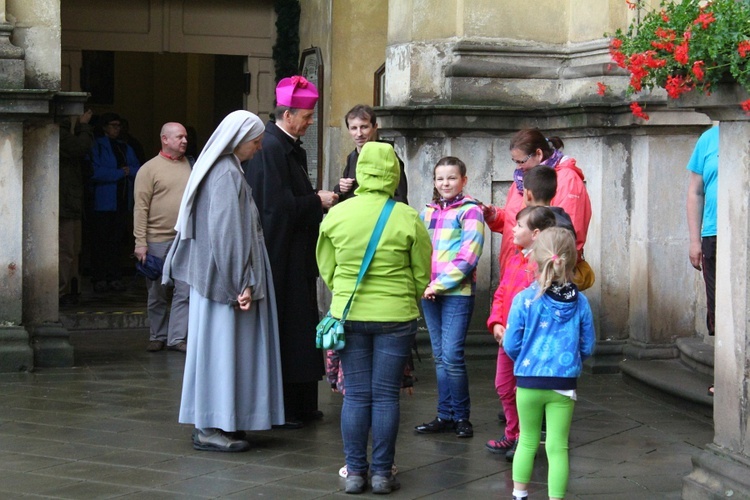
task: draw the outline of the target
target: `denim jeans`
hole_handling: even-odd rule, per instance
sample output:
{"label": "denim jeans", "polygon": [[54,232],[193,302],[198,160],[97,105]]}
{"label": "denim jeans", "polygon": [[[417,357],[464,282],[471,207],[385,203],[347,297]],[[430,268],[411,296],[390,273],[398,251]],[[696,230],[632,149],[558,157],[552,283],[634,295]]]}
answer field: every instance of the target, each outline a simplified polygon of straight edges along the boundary
{"label": "denim jeans", "polygon": [[348,473],[365,474],[368,469],[367,454],[368,436],[372,428],[372,475],[389,476],[394,458],[400,415],[400,392],[403,373],[417,328],[417,321],[404,322],[369,322],[347,321],[345,325],[346,347],[339,351],[345,391],[341,419],[341,428]]}
{"label": "denim jeans", "polygon": [[473,311],[475,296],[437,295],[434,301],[423,299],[422,304],[425,320],[429,331],[437,377],[438,397],[437,416],[442,419],[451,420],[469,419],[470,415],[469,385],[464,356],[464,348],[469,322]]}

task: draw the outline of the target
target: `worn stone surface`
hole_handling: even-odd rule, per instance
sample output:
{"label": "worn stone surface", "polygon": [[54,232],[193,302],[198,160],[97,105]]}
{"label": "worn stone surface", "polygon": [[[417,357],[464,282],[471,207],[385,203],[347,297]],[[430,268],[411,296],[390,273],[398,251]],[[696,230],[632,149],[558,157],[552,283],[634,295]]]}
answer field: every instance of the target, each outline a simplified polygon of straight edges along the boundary
{"label": "worn stone surface", "polygon": [[24,239],[23,250],[24,257],[23,288],[23,324],[30,325],[58,321],[57,287],[58,283],[58,231],[59,191],[57,162],[58,158],[59,131],[57,126],[48,120],[28,121],[24,130],[23,183],[24,199],[23,222]]}
{"label": "worn stone surface", "polygon": [[60,90],[61,70],[60,62],[61,42],[60,2],[52,2],[48,0],[27,0],[19,1],[15,0],[8,3],[8,11],[12,14],[15,21],[15,27],[11,40],[13,44],[24,49],[25,55],[25,88]]}
{"label": "worn stone surface", "polygon": [[0,326],[0,372],[23,372],[33,370],[34,364],[33,353],[29,341],[29,335],[27,331],[24,327],[11,325],[4,321]]}
{"label": "worn stone surface", "polygon": [[22,275],[24,263],[22,252],[22,219],[19,207],[23,206],[23,170],[22,166],[23,142],[23,129],[21,123],[0,122],[0,174],[2,178],[0,185],[0,234],[4,235],[0,241],[0,267],[2,274],[0,281],[0,323],[7,325],[20,325],[22,313]]}

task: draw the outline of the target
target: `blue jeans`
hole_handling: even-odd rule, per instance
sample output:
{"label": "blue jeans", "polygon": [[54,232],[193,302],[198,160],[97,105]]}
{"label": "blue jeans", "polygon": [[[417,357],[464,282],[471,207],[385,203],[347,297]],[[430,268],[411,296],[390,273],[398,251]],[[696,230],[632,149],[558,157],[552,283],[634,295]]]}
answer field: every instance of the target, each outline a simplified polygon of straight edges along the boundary
{"label": "blue jeans", "polygon": [[404,322],[369,322],[347,321],[345,325],[346,347],[339,352],[344,381],[344,400],[341,417],[341,429],[348,472],[365,475],[368,469],[367,454],[368,436],[372,428],[372,475],[390,476],[394,458],[400,415],[400,391],[404,369],[417,328],[417,321]]}
{"label": "blue jeans", "polygon": [[470,319],[472,314],[475,300],[475,296],[437,295],[434,301],[423,299],[422,304],[425,320],[429,331],[437,377],[438,395],[437,417],[448,420],[457,420],[468,419],[470,415],[469,385],[464,356],[464,346]]}

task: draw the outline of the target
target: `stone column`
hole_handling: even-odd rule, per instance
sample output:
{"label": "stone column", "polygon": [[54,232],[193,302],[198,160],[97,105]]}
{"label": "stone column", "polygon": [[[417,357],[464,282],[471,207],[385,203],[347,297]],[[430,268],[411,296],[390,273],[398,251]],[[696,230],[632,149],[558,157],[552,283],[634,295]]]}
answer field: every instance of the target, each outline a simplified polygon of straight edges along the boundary
{"label": "stone column", "polygon": [[715,88],[710,96],[693,96],[683,100],[683,105],[692,105],[720,122],[720,142],[717,226],[716,326],[714,371],[716,391],[714,409],[715,440],[703,451],[693,457],[693,471],[684,479],[683,498],[688,500],[725,497],[750,498],[750,422],[747,417],[750,410],[750,401],[746,395],[750,378],[747,368],[750,358],[748,347],[748,325],[750,321],[750,218],[748,203],[750,195],[750,118],[740,109],[739,104],[750,96],[739,87]]}
{"label": "stone column", "polygon": [[22,325],[23,251],[23,233],[21,207],[24,201],[23,190],[22,152],[23,148],[23,125],[19,122],[0,122],[0,177],[4,178],[0,186],[0,232],[3,236],[0,245],[0,264],[2,271],[0,282],[0,371],[24,371],[33,368],[33,355],[29,343],[29,334]]}
{"label": "stone column", "polygon": [[[29,343],[29,334],[22,325],[22,298],[24,262],[22,245],[23,239],[22,214],[20,208],[23,204],[23,124],[19,121],[0,121],[0,177],[4,180],[0,185],[0,232],[3,236],[0,245],[0,266],[3,276],[0,280],[0,371],[23,371],[33,368],[33,355]],[[14,26],[6,21],[5,10],[5,0],[0,0],[0,89],[21,89],[24,85],[24,50],[9,43]],[[0,102],[0,115],[15,108],[14,103],[4,100]]]}
{"label": "stone column", "polygon": [[[19,174],[19,184],[2,188],[15,189],[14,196],[21,196],[23,202],[12,207],[12,216],[18,225],[16,233],[8,231],[5,235],[22,245],[20,260],[22,264],[19,274],[21,285],[9,299],[20,304],[22,323],[33,339],[34,363],[26,366],[73,366],[73,350],[68,341],[68,333],[59,322],[57,285],[58,281],[58,149],[59,131],[53,120],[54,113],[67,114],[62,103],[56,110],[60,84],[60,3],[52,0],[25,0],[21,2],[10,2],[9,13],[16,22],[16,27],[8,24],[0,24],[0,76],[0,88],[14,90],[0,95],[0,120],[15,123],[21,133],[14,137],[17,153],[9,167]],[[8,35],[12,33],[14,43],[21,45],[23,49],[5,43],[2,37],[6,26]],[[5,370],[16,369],[11,363],[0,367]],[[5,74],[6,65],[13,71]],[[20,66],[19,76],[13,73]]]}
{"label": "stone column", "polygon": [[27,121],[24,139],[24,209],[23,213],[25,266],[24,271],[23,304],[23,322],[32,333],[35,366],[73,366],[73,349],[69,342],[69,332],[59,323],[58,284],[59,172],[58,168],[59,132],[57,126],[47,120]]}

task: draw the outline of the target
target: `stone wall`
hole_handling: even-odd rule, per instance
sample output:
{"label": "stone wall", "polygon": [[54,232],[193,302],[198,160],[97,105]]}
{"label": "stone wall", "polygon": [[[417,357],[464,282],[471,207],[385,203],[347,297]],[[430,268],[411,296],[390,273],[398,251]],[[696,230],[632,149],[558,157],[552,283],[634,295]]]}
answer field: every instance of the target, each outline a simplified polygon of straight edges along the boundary
{"label": "stone wall", "polygon": [[[576,158],[586,177],[593,213],[584,255],[597,273],[597,283],[586,293],[594,309],[601,351],[620,353],[609,359],[612,363],[626,356],[653,358],[676,356],[675,338],[696,334],[699,273],[695,273],[687,260],[688,238],[684,205],[687,182],[685,167],[696,138],[712,123],[706,116],[688,109],[668,108],[663,92],[644,96],[652,119],[646,123],[630,114],[625,89],[629,78],[612,68],[605,39],[563,44],[452,37],[448,39],[402,42],[403,34],[399,31],[387,49],[387,84],[384,128],[406,154],[412,199],[429,199],[431,168],[440,156],[451,154],[461,157],[469,166],[469,192],[480,199],[502,206],[514,166],[509,162],[508,139],[520,128],[537,127],[548,135],[559,135],[565,142],[565,153]],[[472,327],[481,329],[497,278],[496,259],[500,236],[489,238],[479,268],[478,305]],[[596,93],[596,82],[605,80],[611,91],[603,96]]]}

